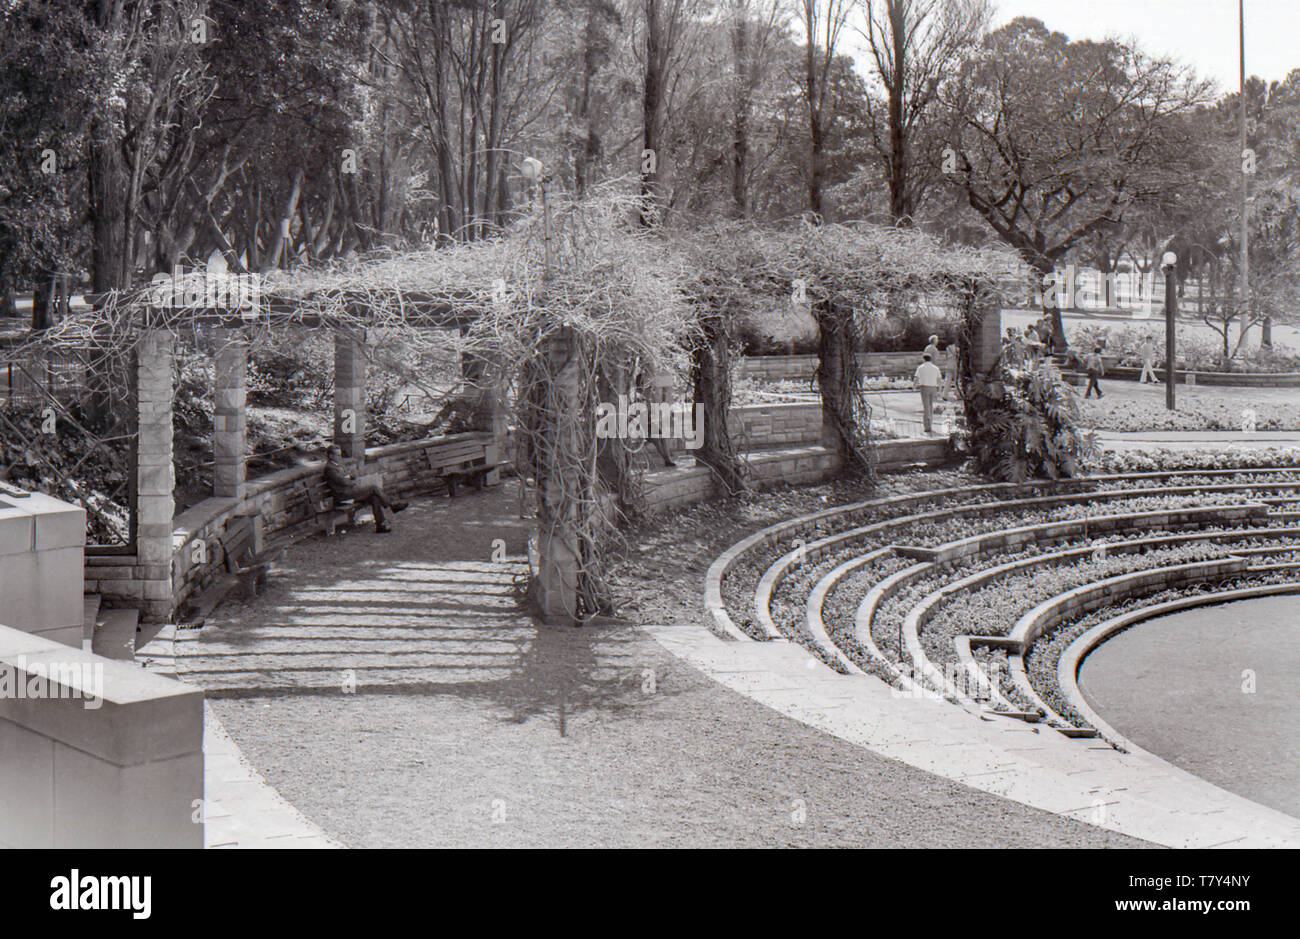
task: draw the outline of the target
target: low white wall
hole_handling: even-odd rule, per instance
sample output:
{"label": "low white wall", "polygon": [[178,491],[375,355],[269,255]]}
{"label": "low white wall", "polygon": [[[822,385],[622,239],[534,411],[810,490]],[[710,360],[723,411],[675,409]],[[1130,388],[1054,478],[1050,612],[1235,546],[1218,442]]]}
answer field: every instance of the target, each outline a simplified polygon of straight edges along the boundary
{"label": "low white wall", "polygon": [[[18,848],[203,848],[204,829],[199,808],[203,795],[203,693],[197,688],[16,629],[0,625],[0,846]],[[80,590],[66,590],[81,604]]]}
{"label": "low white wall", "polygon": [[19,630],[79,648],[82,639],[83,601],[83,560],[86,518],[85,510],[41,493],[17,493],[0,490],[0,622]]}

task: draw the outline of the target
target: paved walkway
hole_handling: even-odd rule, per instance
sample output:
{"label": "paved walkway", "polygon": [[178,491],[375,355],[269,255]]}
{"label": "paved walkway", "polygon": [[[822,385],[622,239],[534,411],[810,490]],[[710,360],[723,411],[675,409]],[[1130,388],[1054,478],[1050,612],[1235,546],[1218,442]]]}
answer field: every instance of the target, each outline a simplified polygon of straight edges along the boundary
{"label": "paved walkway", "polygon": [[261,597],[224,606],[202,631],[182,631],[173,648],[177,675],[206,687],[211,707],[247,759],[242,762],[214,723],[209,729],[210,841],[214,844],[320,843],[324,836],[347,846],[1026,846],[1154,843],[1173,846],[1298,846],[1300,821],[1217,788],[1173,766],[1011,720],[982,718],[946,703],[898,697],[875,678],[837,675],[791,644],[722,642],[698,622],[638,628],[614,624],[576,629],[542,629],[517,609],[514,592],[529,524],[518,519],[517,496],[499,492],[419,501],[397,518],[397,534],[382,537],[367,529],[292,547]]}
{"label": "paved walkway", "polygon": [[1300,820],[1237,796],[1162,761],[1123,754],[1099,741],[1067,738],[1051,730],[1014,720],[971,713],[946,702],[898,696],[874,677],[838,675],[791,643],[726,642],[696,627],[668,627],[650,632],[677,655],[729,687],[809,725],[885,756],[999,796],[1168,847],[1300,847]]}
{"label": "paved walkway", "polygon": [[228,734],[209,704],[204,704],[205,848],[335,848],[341,846],[308,821],[253,769]]}
{"label": "paved walkway", "polygon": [[[475,846],[1134,846],[1132,839],[1003,799],[882,756],[719,684],[676,657],[679,646],[650,631],[619,624],[559,629],[540,628],[514,608],[512,591],[526,528],[510,495],[488,494],[418,501],[397,519],[398,533],[382,537],[366,531],[302,542],[272,574],[268,590],[254,601],[225,606],[207,627],[173,644],[179,676],[209,689],[211,709],[264,780],[311,822],[273,811],[266,791],[246,782],[236,759],[214,760],[209,775],[213,842],[258,845],[283,832],[309,844],[316,826],[339,844],[358,847]],[[712,638],[701,625],[674,627],[705,642]],[[220,757],[226,744],[214,730],[209,752]],[[506,558],[492,560],[493,542],[505,540]]]}

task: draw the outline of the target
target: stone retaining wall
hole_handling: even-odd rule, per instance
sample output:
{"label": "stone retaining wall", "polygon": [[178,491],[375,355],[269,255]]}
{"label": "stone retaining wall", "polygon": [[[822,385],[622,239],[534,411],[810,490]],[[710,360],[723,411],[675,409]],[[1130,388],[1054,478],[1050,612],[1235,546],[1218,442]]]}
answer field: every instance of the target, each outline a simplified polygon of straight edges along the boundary
{"label": "stone retaining wall", "polygon": [[[839,472],[842,462],[841,455],[818,445],[752,453],[747,461],[757,489],[764,489],[783,484],[810,485],[825,481]],[[704,465],[688,469],[666,470],[648,475],[646,497],[652,511],[659,512],[722,496],[716,486],[712,472]],[[888,473],[919,464],[939,465],[952,458],[951,444],[946,437],[922,440],[890,440],[877,443],[878,471]]]}
{"label": "stone retaining wall", "polygon": [[750,450],[818,443],[822,440],[823,414],[822,403],[818,400],[813,402],[775,403],[733,407],[729,414],[729,432],[737,449]]}
{"label": "stone retaining wall", "polygon": [[[737,366],[736,377],[765,382],[788,381],[810,382],[818,366],[818,355],[742,356]],[[911,378],[921,361],[922,351],[889,353],[859,353],[857,357],[862,373],[867,376],[900,377]],[[954,345],[941,354],[938,364],[947,374],[954,361],[953,353]]]}

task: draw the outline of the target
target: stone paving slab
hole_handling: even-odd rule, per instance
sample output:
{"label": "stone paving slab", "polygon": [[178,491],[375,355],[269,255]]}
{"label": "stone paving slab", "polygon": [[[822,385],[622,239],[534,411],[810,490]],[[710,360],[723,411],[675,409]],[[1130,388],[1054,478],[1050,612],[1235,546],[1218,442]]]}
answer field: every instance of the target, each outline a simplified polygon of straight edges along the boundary
{"label": "stone paving slab", "polygon": [[344,846],[331,840],[288,803],[251,768],[208,704],[204,705],[205,811],[205,848],[339,848]]}
{"label": "stone paving slab", "polygon": [[[702,626],[643,627],[673,654],[732,689],[808,725],[910,765],[1020,803],[1064,815],[1151,842],[1172,847],[1300,847],[1300,820],[1234,795],[1160,760],[1119,752],[1094,740],[1070,739],[1047,728],[1004,718],[977,715],[942,701],[901,697],[874,677],[839,675],[788,643],[725,642]],[[820,707],[817,701],[834,695],[836,708]]]}

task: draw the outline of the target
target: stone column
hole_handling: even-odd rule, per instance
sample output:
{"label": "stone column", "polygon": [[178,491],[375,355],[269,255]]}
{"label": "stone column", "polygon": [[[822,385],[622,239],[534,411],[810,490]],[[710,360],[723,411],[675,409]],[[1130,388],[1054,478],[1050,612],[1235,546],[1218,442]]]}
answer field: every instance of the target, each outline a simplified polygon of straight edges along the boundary
{"label": "stone column", "polygon": [[364,459],[365,441],[365,404],[366,362],[360,344],[351,336],[343,332],[335,332],[335,406],[333,440],[341,449],[344,459],[360,461]]}
{"label": "stone column", "polygon": [[142,582],[142,619],[151,622],[166,622],[172,614],[172,587],[171,570],[174,503],[173,432],[173,374],[174,340],[169,331],[152,329],[144,335],[137,350],[136,370],[138,427],[137,452],[137,579]]}
{"label": "stone column", "polygon": [[[576,623],[578,576],[577,502],[576,481],[565,477],[560,466],[545,467],[545,477],[538,480],[538,507],[537,526],[538,564],[537,597],[543,620],[548,625],[566,625]],[[578,363],[572,336],[562,335],[549,339],[538,353],[552,359],[545,369],[553,376],[553,400],[572,403],[572,407],[560,407],[557,413],[545,415],[548,426],[540,429],[543,435],[558,441],[570,438],[576,433],[576,421],[590,416],[579,416],[578,395]],[[570,440],[569,451],[576,452],[578,447]],[[557,372],[555,363],[565,363]]]}
{"label": "stone column", "polygon": [[246,381],[248,358],[248,344],[241,330],[223,330],[217,337],[221,345],[216,355],[214,365],[214,424],[213,453],[214,459],[213,496],[236,498],[242,497],[246,475]]}

